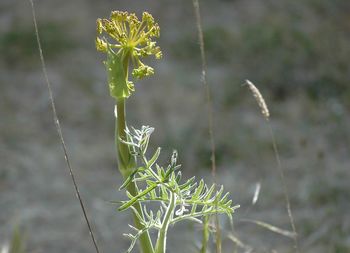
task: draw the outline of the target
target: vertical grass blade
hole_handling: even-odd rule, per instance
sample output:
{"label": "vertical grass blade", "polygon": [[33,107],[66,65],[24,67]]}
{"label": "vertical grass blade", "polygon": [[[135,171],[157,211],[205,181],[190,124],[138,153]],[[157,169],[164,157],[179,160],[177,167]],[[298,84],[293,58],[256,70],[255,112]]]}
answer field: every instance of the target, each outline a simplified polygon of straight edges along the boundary
{"label": "vertical grass blade", "polygon": [[100,252],[97,243],[86,211],[85,206],[81,197],[77,183],[71,165],[64,139],[58,116],[57,115],[55,103],[50,82],[47,74],[45,61],[44,58],[40,38],[37,23],[35,10],[33,0],[29,0],[31,5],[33,20],[37,42],[40,58],[42,69],[47,87],[51,104],[52,114],[53,112],[53,118],[63,151],[65,159],[74,187],[75,192],[85,219],[95,250],[98,253]]}

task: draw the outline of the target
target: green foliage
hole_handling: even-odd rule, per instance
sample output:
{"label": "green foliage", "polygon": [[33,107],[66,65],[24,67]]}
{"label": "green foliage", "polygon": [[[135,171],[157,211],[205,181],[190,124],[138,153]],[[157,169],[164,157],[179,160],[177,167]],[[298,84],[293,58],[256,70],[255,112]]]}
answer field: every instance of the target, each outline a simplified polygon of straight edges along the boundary
{"label": "green foliage", "polygon": [[132,91],[134,91],[134,87],[133,83],[128,81],[125,77],[126,77],[126,71],[123,66],[123,56],[120,52],[116,54],[113,50],[108,47],[107,54],[107,60],[105,64],[107,70],[108,82],[110,93],[111,96],[117,99],[120,98],[128,98],[131,94]]}
{"label": "green foliage", "polygon": [[20,231],[18,227],[17,227],[13,233],[12,240],[11,239],[10,249],[9,253],[24,253],[24,243],[23,236]]}
{"label": "green foliage", "polygon": [[[306,93],[311,98],[316,99],[334,97],[340,97],[349,93],[347,70],[349,66],[349,62],[346,58],[350,49],[344,32],[346,28],[342,26],[342,19],[346,13],[337,7],[335,3],[327,1],[319,1],[318,5],[328,6],[325,13],[315,11],[309,0],[309,8],[304,4],[304,10],[298,10],[299,6],[287,3],[283,9],[277,6],[271,6],[275,14],[264,16],[260,19],[242,26],[236,36],[237,64],[243,61],[243,69],[248,73],[241,73],[245,76],[249,76],[266,84],[267,89],[271,91],[275,98],[284,98],[295,94],[301,91]],[[323,15],[327,15],[330,19],[325,19]]]}
{"label": "green foliage", "polygon": [[[350,198],[350,188],[345,176],[342,172],[334,175],[334,180],[333,178],[325,177],[321,179],[316,179],[312,182],[310,186],[310,190],[308,198],[308,201],[315,206],[321,206],[327,204],[336,206],[339,205],[345,201]],[[319,187],[320,184],[323,187]]]}
{"label": "green foliage", "polygon": [[222,27],[211,27],[206,29],[205,29],[203,33],[206,50],[207,50],[209,59],[214,62],[229,63],[232,58],[234,54],[233,48],[234,42],[234,36],[229,30]]}
{"label": "green foliage", "polygon": [[[200,218],[204,217],[207,223],[209,215],[224,213],[232,220],[232,214],[238,206],[232,206],[232,201],[228,199],[228,193],[224,194],[223,186],[217,190],[215,185],[207,186],[202,179],[197,185],[194,177],[181,183],[181,177],[180,166],[177,162],[177,151],[173,152],[169,166],[164,167],[159,165],[157,161],[160,154],[160,148],[158,148],[150,159],[146,155],[150,137],[154,129],[145,125],[139,130],[133,128],[131,132],[127,126],[125,116],[125,102],[134,90],[133,84],[129,79],[129,71],[137,80],[155,73],[153,69],[141,62],[142,58],[153,55],[158,59],[163,55],[153,39],[159,37],[159,27],[150,14],[144,12],[141,21],[132,13],[113,11],[109,19],[98,19],[96,45],[97,50],[107,53],[107,60],[105,64],[107,71],[110,94],[116,101],[116,143],[119,169],[125,180],[120,188],[125,189],[128,200],[122,201],[118,210],[123,211],[130,208],[134,215],[134,226],[130,226],[134,232],[124,235],[131,239],[131,244],[127,252],[131,251],[138,240],[140,240],[141,252],[146,253],[166,253],[166,237],[169,226],[183,220],[191,220],[202,223]],[[150,229],[159,230],[155,246],[151,240],[149,234]],[[159,203],[159,209],[155,212],[146,204],[152,202]],[[99,36],[103,34],[109,35],[109,39]]]}
{"label": "green foliage", "polygon": [[[136,129],[126,131],[127,139],[122,141],[128,145],[130,153],[136,158],[140,165],[130,175],[125,181],[121,188],[125,188],[132,182],[143,186],[145,189],[138,189],[137,194],[133,195],[127,191],[128,200],[123,201],[118,210],[122,211],[131,208],[143,225],[143,229],[131,228],[136,232],[125,235],[132,240],[131,247],[127,251],[130,252],[139,236],[151,229],[155,229],[159,231],[157,245],[162,245],[162,247],[156,247],[156,252],[165,252],[166,235],[168,226],[184,220],[190,220],[202,223],[199,218],[208,216],[214,214],[222,213],[227,215],[231,220],[233,211],[239,206],[232,206],[232,201],[228,199],[228,193],[224,194],[224,190],[222,186],[217,190],[214,184],[210,186],[206,185],[202,179],[199,183],[195,183],[195,176],[181,183],[181,175],[180,166],[177,162],[177,151],[173,152],[169,165],[165,167],[158,165],[157,160],[160,154],[160,148],[158,148],[150,159],[146,158],[147,149],[150,137],[154,129],[144,125],[140,130]],[[157,212],[148,209],[146,203],[155,202],[159,203],[159,208]],[[137,202],[142,204],[144,216],[132,206]]]}
{"label": "green foliage", "polygon": [[[203,32],[204,40],[206,51],[206,55],[210,62],[221,63],[229,63],[232,58],[233,53],[232,50],[232,46],[234,43],[234,37],[232,33],[227,29],[223,27],[216,26],[216,27],[205,28]],[[199,49],[198,46],[197,39],[193,33],[185,35],[182,38],[172,45],[173,54],[175,57],[188,62],[192,65],[194,64],[194,60],[199,62],[198,53]]]}
{"label": "green foliage", "polygon": [[[224,83],[224,100],[227,105],[234,106],[239,100],[231,98],[236,96],[239,83],[248,77],[263,83],[267,90],[272,94],[271,98],[282,100],[301,92],[306,94],[312,99],[317,101],[331,97],[336,98],[340,97],[346,102],[350,96],[349,81],[349,71],[350,64],[348,58],[350,51],[347,33],[348,13],[349,1],[343,0],[330,1],[324,0],[302,0],[292,1],[283,0],[269,2],[262,5],[269,10],[260,9],[258,15],[237,18],[236,23],[223,22],[203,29],[203,33],[208,63],[223,68],[222,80],[213,79],[213,83]],[[191,32],[184,35],[180,41],[176,41],[173,46],[173,56],[193,66],[199,63],[199,51],[195,34]]]}
{"label": "green foliage", "polygon": [[9,244],[0,245],[0,249],[1,253],[24,253],[25,251],[25,247],[23,235],[20,230],[18,226],[14,229],[11,240]]}
{"label": "green foliage", "polygon": [[[134,158],[129,152],[129,146],[120,140],[125,140],[127,127],[125,116],[125,102],[134,90],[134,86],[129,77],[129,71],[135,79],[141,79],[150,75],[155,74],[153,68],[143,63],[143,58],[154,55],[156,59],[162,58],[162,52],[154,39],[159,37],[160,33],[160,28],[149,13],[143,12],[141,20],[133,13],[118,11],[112,11],[109,19],[97,19],[97,26],[96,49],[107,54],[107,60],[105,64],[107,71],[110,94],[115,100],[117,117],[116,122],[115,141],[117,149],[118,164],[118,168],[124,178],[129,180],[126,186],[130,195],[138,195],[137,184],[128,178],[133,172],[136,162]],[[141,248],[143,253],[153,253],[154,251],[147,227],[142,221],[144,214],[141,206],[136,199],[129,205],[133,205],[133,209],[138,213],[134,215],[135,228],[143,232],[139,234]],[[108,38],[102,36],[107,34]]]}
{"label": "green foliage", "polygon": [[[20,26],[22,27],[15,26],[10,30],[2,34],[0,38],[0,53],[5,61],[10,64],[20,61],[19,63],[26,63],[29,61],[37,60],[37,47],[35,34],[33,32],[32,27]],[[42,39],[43,50],[47,58],[53,58],[65,51],[75,47],[75,43],[71,39],[67,37],[64,30],[64,26],[53,23],[44,23],[39,27]]]}

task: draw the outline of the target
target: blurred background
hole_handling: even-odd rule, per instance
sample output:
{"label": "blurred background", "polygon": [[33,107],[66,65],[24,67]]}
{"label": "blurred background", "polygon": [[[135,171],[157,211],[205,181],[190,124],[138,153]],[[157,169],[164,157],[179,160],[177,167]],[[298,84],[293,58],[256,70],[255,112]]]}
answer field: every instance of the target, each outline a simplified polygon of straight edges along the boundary
{"label": "blurred background", "polygon": [[[241,205],[235,216],[235,235],[258,252],[292,252],[292,240],[254,225],[242,222],[243,218],[257,219],[290,231],[289,222],[284,202],[283,187],[280,181],[268,126],[247,88],[241,86],[245,79],[253,81],[264,95],[272,115],[270,120],[281,156],[302,252],[350,252],[350,130],[350,2],[346,0],[219,0],[215,1],[201,0],[200,4],[208,65],[207,77],[213,93],[214,120],[217,164],[217,180],[231,192],[233,202]],[[130,220],[128,213],[119,213],[109,201],[123,199],[123,193],[117,190],[122,181],[116,166],[113,136],[114,132],[113,101],[109,96],[103,63],[104,55],[95,50],[95,22],[98,17],[108,17],[111,10],[126,10],[140,14],[145,10],[153,14],[161,28],[160,44],[164,56],[161,61],[148,60],[155,68],[156,75],[136,84],[136,92],[128,101],[127,107],[129,126],[151,125],[156,128],[151,145],[163,147],[161,159],[167,161],[173,148],[178,150],[185,176],[197,175],[211,181],[207,112],[204,88],[200,82],[201,64],[195,19],[192,1],[80,0],[71,1],[35,0],[37,19],[45,58],[70,158],[102,252],[121,252],[127,249],[129,241],[121,235],[129,230],[127,224]],[[22,232],[27,252],[94,252],[72,185],[53,123],[49,98],[42,74],[29,1],[1,0],[0,8],[0,245],[9,241],[16,226]],[[200,237],[200,227],[184,222],[170,231],[169,252],[197,252],[195,246]],[[255,205],[251,206],[256,183],[262,184],[259,199]],[[226,238],[224,242],[224,252],[234,252],[234,243]],[[222,219],[223,231],[231,231],[228,224]],[[179,242],[184,248],[179,250]]]}

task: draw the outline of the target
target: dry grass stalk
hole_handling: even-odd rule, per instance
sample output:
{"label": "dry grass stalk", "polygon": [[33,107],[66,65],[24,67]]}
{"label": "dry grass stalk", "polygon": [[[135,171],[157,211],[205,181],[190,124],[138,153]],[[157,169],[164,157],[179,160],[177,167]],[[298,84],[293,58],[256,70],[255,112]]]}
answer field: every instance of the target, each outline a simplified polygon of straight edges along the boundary
{"label": "dry grass stalk", "polygon": [[29,0],[31,8],[35,34],[36,39],[39,52],[40,59],[42,70],[45,80],[49,96],[49,100],[50,100],[53,118],[58,136],[61,144],[65,159],[68,170],[74,187],[75,193],[80,205],[85,220],[89,231],[90,236],[94,246],[96,253],[100,253],[90,221],[87,215],[86,209],[79,190],[75,177],[75,175],[71,166],[70,160],[67,149],[64,139],[59,119],[57,114],[55,101],[52,90],[50,81],[47,72],[45,61],[41,44],[37,22],[35,10],[34,5],[34,0]]}

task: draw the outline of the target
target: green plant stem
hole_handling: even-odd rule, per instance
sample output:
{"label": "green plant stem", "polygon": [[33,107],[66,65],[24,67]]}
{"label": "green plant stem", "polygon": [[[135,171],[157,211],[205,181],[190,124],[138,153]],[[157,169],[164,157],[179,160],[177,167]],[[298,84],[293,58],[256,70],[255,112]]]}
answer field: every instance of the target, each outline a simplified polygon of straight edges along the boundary
{"label": "green plant stem", "polygon": [[209,238],[209,216],[205,216],[203,220],[203,225],[202,242],[202,246],[200,252],[202,253],[206,253],[207,251],[207,246]]}
{"label": "green plant stem", "polygon": [[217,212],[215,215],[215,219],[216,235],[215,233],[216,237],[216,252],[221,253],[222,251],[222,246],[221,231],[219,223],[219,218]]}
{"label": "green plant stem", "polygon": [[162,227],[159,231],[158,233],[158,237],[156,245],[155,253],[165,253],[166,251],[166,238],[169,225],[173,217],[176,204],[176,194],[171,191],[170,192],[170,197],[169,204],[167,209],[162,223]]}
{"label": "green plant stem", "polygon": [[[125,129],[126,131],[125,106],[125,99],[120,99],[116,101],[117,103],[117,114],[115,135],[115,141],[117,149],[118,167],[124,179],[126,179],[130,174],[136,166],[136,161],[131,155],[128,148],[127,144],[121,142],[121,139],[124,140],[126,139]],[[142,253],[154,253],[152,242],[150,237],[148,231],[147,231],[140,236],[140,245]],[[137,186],[133,181],[128,185],[127,190],[135,197],[138,193]],[[143,229],[144,227],[137,216],[133,214],[134,223],[136,228]],[[133,206],[142,217],[143,213],[141,206],[141,204],[137,202]]]}
{"label": "green plant stem", "polygon": [[120,139],[125,140],[126,140],[126,136],[125,131],[126,127],[125,112],[125,100],[120,98],[117,102],[117,115],[116,122],[115,143],[117,148],[118,166],[119,170],[123,176],[124,178],[129,174],[128,171],[132,168],[129,168],[129,166],[131,155],[130,155],[128,146],[124,143],[120,141]]}

